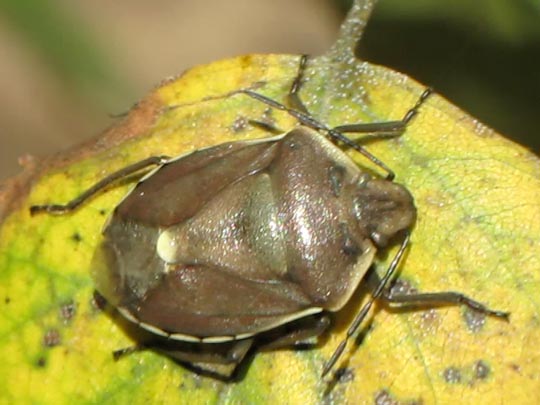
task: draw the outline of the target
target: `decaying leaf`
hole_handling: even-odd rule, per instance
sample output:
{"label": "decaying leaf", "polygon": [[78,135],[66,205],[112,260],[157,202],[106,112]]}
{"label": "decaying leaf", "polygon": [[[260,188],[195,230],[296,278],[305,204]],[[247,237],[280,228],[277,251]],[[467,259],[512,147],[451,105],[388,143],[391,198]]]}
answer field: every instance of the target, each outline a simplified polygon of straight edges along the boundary
{"label": "decaying leaf", "polygon": [[[240,94],[227,96],[231,91],[257,85],[260,92],[283,102],[296,73],[299,57],[283,55],[252,55],[199,66],[158,87],[102,137],[51,159],[27,163],[24,173],[0,188],[3,220],[0,230],[0,403],[128,402],[199,403],[385,403],[396,401],[403,403],[525,403],[540,396],[540,358],[537,347],[540,337],[540,160],[525,149],[506,140],[437,95],[429,99],[401,138],[371,142],[367,147],[397,173],[396,181],[409,188],[417,201],[418,217],[409,254],[401,267],[400,288],[424,291],[458,290],[497,309],[511,311],[511,322],[481,317],[462,308],[442,307],[434,310],[410,312],[378,307],[361,345],[351,347],[339,363],[337,378],[329,382],[319,377],[323,363],[330,356],[365,297],[362,290],[337,317],[337,325],[316,349],[305,351],[276,351],[257,354],[240,382],[226,383],[194,374],[166,358],[152,352],[135,353],[114,363],[111,351],[132,345],[123,321],[111,311],[104,311],[94,296],[90,270],[92,256],[108,214],[132,185],[127,181],[92,199],[75,213],[64,216],[29,216],[30,204],[67,201],[110,172],[151,155],[174,155],[227,141],[270,136],[262,128],[251,125],[250,120],[268,120],[285,132],[297,124],[292,118]],[[311,59],[301,96],[314,116],[331,125],[399,119],[414,103],[424,87],[405,76],[386,68],[351,59],[346,40],[325,56]],[[341,37],[360,32],[352,16]],[[380,256],[377,269],[384,269],[392,253]],[[369,165],[359,156],[358,164]]]}

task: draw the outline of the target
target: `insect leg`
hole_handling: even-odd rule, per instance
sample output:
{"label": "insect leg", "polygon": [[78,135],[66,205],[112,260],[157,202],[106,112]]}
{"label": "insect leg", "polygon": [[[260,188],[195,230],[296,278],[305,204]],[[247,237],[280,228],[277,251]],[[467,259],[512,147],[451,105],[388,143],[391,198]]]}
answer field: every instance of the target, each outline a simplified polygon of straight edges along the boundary
{"label": "insect leg", "polygon": [[330,128],[321,123],[309,114],[288,107],[266,96],[248,89],[242,89],[230,94],[235,94],[239,93],[244,94],[271,107],[285,112],[297,119],[299,123],[313,129],[324,133],[335,142],[340,142],[349,147],[364,155],[367,159],[387,172],[387,179],[392,180],[395,176],[391,169],[379,159],[364,148],[338,131]]}
{"label": "insect leg", "polygon": [[310,114],[307,109],[299,97],[299,93],[300,89],[303,84],[303,80],[306,67],[308,59],[308,55],[301,55],[300,61],[297,75],[294,80],[289,91],[288,96],[288,103],[292,108],[302,112],[306,114]]}
{"label": "insect leg", "polygon": [[119,349],[113,351],[112,354],[114,360],[117,361],[125,357],[134,353],[146,350],[148,348],[143,344],[139,344],[135,345]]}
{"label": "insect leg", "polygon": [[210,375],[225,380],[231,379],[237,367],[244,359],[253,343],[253,339],[243,339],[245,340],[234,341],[223,344],[210,344],[202,345],[185,342],[171,341],[159,341],[143,343],[114,351],[113,356],[115,361],[137,352],[148,350],[152,350],[167,355],[167,356],[183,363],[190,368],[197,372]]}
{"label": "insect leg", "polygon": [[38,213],[45,212],[52,214],[64,214],[74,210],[83,203],[90,198],[101,191],[112,183],[118,180],[126,177],[138,171],[151,166],[162,165],[169,161],[171,157],[163,156],[153,156],[123,168],[109,175],[98,182],[78,196],[64,205],[58,204],[34,205],[30,207],[30,214],[34,215]]}
{"label": "insect leg", "polygon": [[283,134],[283,130],[282,130],[272,123],[260,120],[255,120],[252,119],[248,120],[249,124],[253,126],[275,135]]}
{"label": "insect leg", "polygon": [[[303,84],[303,79],[308,59],[308,55],[301,55],[297,74],[289,90],[287,97],[287,102],[291,109],[299,111],[305,115],[309,115],[309,113],[299,96],[299,91]],[[254,120],[249,120],[250,124],[251,124],[269,132],[276,134],[283,132],[273,124],[262,121]]]}
{"label": "insect leg", "polygon": [[385,274],[378,284],[367,303],[362,307],[360,311],[356,316],[348,329],[345,337],[338,346],[323,368],[322,377],[324,377],[334,366],[345,349],[349,340],[357,331],[359,327],[366,317],[374,302],[382,296],[390,281],[393,277],[406,249],[409,243],[410,237],[409,233],[407,233],[404,238],[398,251],[389,266]]}
{"label": "insect leg", "polygon": [[308,318],[299,320],[291,325],[291,328],[285,328],[282,335],[276,338],[269,339],[268,343],[264,342],[261,346],[261,349],[268,350],[272,350],[287,347],[304,345],[308,346],[311,344],[310,339],[319,336],[323,333],[330,327],[331,323],[329,316],[325,314],[317,314]]}
{"label": "insect leg", "polygon": [[[433,92],[433,88],[426,88],[420,96],[413,107],[409,109],[401,120],[393,121],[368,123],[348,124],[335,127],[333,129],[339,132],[367,133],[372,135],[368,138],[389,138],[401,136],[409,122],[418,114],[419,109],[426,100]],[[364,141],[367,137],[362,138]]]}
{"label": "insect leg", "polygon": [[403,294],[393,294],[390,288],[385,290],[381,299],[391,304],[396,304],[402,306],[411,306],[432,307],[450,305],[465,305],[473,310],[483,313],[487,315],[502,318],[508,321],[510,313],[505,311],[493,310],[481,303],[461,293],[451,291],[445,292],[425,293]]}

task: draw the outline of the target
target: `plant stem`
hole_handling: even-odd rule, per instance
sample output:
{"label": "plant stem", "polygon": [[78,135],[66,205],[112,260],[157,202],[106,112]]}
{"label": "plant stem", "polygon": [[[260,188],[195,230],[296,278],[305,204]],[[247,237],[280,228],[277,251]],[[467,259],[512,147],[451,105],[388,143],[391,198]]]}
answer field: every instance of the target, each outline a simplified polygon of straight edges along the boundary
{"label": "plant stem", "polygon": [[327,56],[331,61],[349,64],[353,63],[356,58],[355,51],[357,45],[361,38],[371,14],[378,0],[355,0],[344,21],[341,26],[338,38],[327,54]]}

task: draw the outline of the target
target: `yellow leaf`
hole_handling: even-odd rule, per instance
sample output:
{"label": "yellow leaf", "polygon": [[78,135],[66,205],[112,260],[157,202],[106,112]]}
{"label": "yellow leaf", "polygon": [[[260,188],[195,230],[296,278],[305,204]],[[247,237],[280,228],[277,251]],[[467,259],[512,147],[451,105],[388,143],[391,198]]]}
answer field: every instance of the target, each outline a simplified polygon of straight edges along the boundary
{"label": "yellow leaf", "polygon": [[[28,163],[25,173],[4,186],[3,205],[4,218],[0,230],[0,403],[232,403],[372,403],[376,400],[433,403],[527,403],[540,396],[539,314],[540,300],[540,161],[528,151],[499,136],[438,96],[430,97],[401,138],[368,143],[367,147],[397,173],[396,181],[411,189],[419,212],[408,256],[401,267],[400,279],[421,292],[458,290],[496,309],[511,311],[511,322],[481,317],[459,307],[442,307],[434,310],[409,312],[377,306],[371,328],[359,346],[352,345],[339,362],[340,379],[329,382],[320,378],[322,366],[342,338],[366,291],[360,291],[337,317],[337,325],[316,349],[307,351],[276,351],[257,354],[242,381],[230,384],[197,375],[154,352],[135,353],[114,363],[110,352],[133,344],[116,315],[102,312],[93,295],[90,265],[105,219],[132,184],[125,182],[94,198],[72,214],[61,216],[29,216],[29,205],[66,202],[114,170],[152,155],[179,155],[195,149],[228,141],[269,136],[263,129],[252,126],[248,121],[271,117],[284,132],[296,125],[295,120],[242,94],[226,96],[232,91],[259,83],[258,91],[283,102],[297,71],[299,56],[253,55],[196,67],[178,78],[162,84],[103,137],[59,157]],[[311,59],[301,96],[315,116],[330,125],[398,120],[416,101],[424,87],[401,74],[363,62],[337,61],[328,56]],[[382,272],[395,250],[379,257],[378,268]],[[361,165],[371,166],[364,159],[353,154]]]}

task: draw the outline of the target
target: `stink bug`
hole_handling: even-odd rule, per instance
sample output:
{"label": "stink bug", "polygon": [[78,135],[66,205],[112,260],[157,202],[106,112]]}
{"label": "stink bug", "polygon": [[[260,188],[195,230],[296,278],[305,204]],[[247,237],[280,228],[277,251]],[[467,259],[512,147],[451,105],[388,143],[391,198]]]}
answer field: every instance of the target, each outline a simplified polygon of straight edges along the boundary
{"label": "stink bug", "polygon": [[[366,275],[375,258],[376,252],[401,239],[400,247],[386,272],[350,326],[347,335],[323,368],[323,376],[333,368],[351,336],[355,334],[376,299],[384,299],[392,303],[434,305],[463,304],[489,315],[506,318],[508,313],[492,310],[460,293],[450,292],[409,295],[391,295],[389,287],[409,241],[409,232],[417,216],[412,195],[406,188],[392,181],[393,174],[387,166],[362,147],[344,136],[342,132],[367,132],[382,136],[399,136],[430,93],[427,89],[401,121],[350,125],[330,129],[313,118],[305,109],[298,96],[307,59],[301,57],[299,73],[290,89],[290,108],[251,90],[239,90],[230,95],[248,96],[295,116],[300,125],[289,132],[269,138],[225,143],[173,158],[165,156],[151,157],[113,173],[67,204],[31,206],[31,212],[69,213],[111,183],[151,166],[158,166],[143,177],[114,210],[103,231],[104,239],[97,252],[93,274],[97,291],[127,319],[150,333],[152,340],[144,345],[213,375],[230,376],[252,346],[271,348],[293,345],[319,335],[331,325],[329,316],[343,308]],[[388,173],[386,179],[372,174],[358,165],[335,144],[344,144],[361,153]]]}

